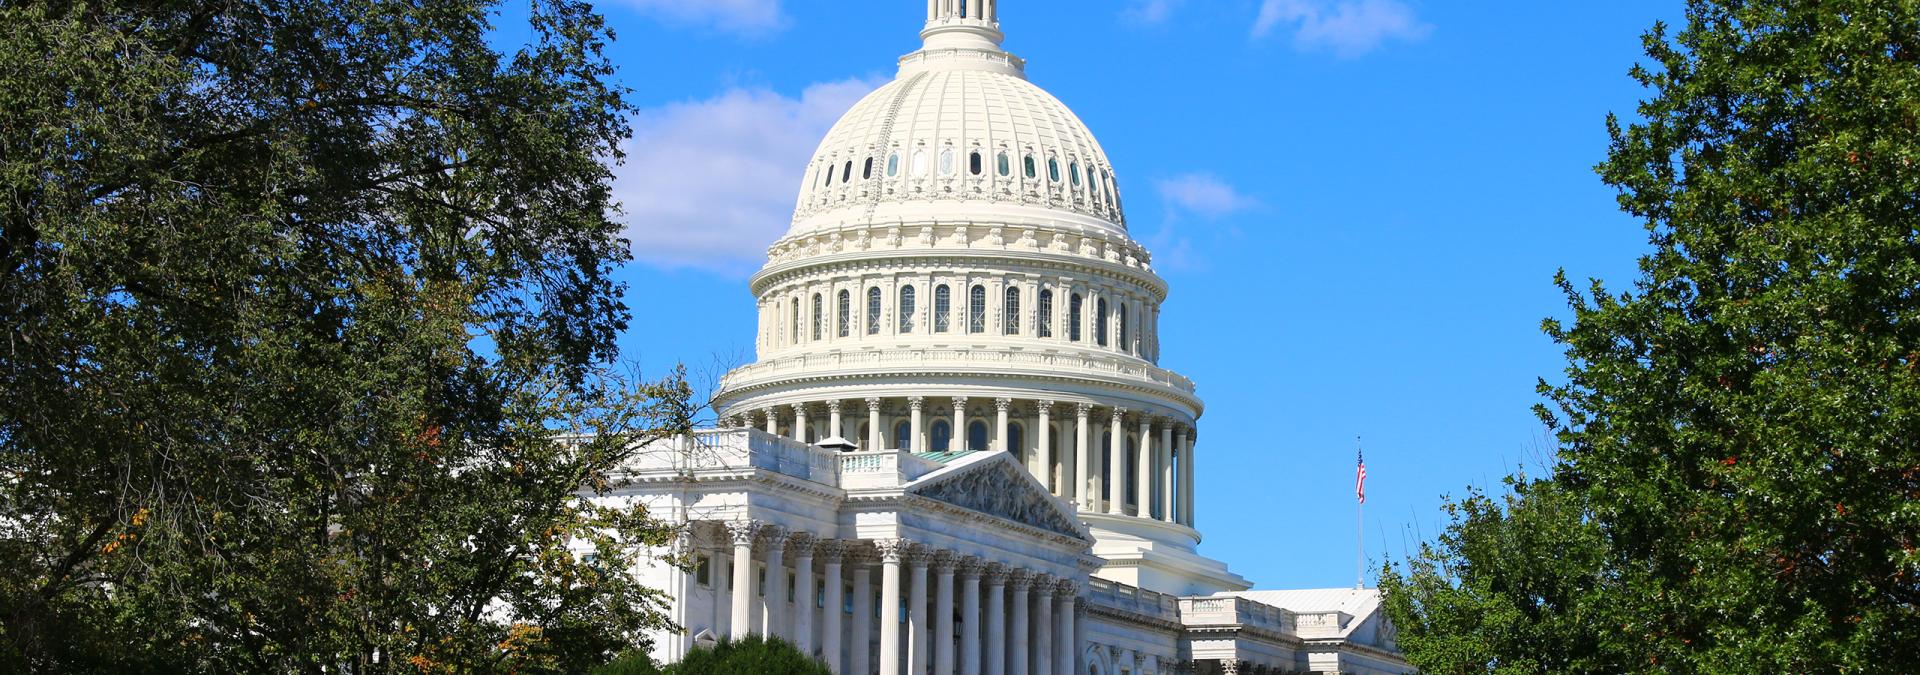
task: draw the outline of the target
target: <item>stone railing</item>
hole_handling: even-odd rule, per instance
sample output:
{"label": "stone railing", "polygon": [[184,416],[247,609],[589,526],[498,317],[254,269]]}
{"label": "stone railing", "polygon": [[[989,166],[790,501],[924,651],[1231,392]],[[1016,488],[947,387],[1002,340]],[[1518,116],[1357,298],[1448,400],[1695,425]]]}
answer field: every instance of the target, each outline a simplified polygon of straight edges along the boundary
{"label": "stone railing", "polygon": [[785,376],[845,370],[873,373],[892,368],[919,370],[936,369],[944,365],[991,368],[999,372],[1024,370],[1039,375],[1061,373],[1112,378],[1159,386],[1190,395],[1196,393],[1193,380],[1174,372],[1128,359],[1081,353],[1068,354],[994,349],[865,349],[856,351],[799,354],[771,358],[733,370],[722,378],[721,390],[734,390],[759,381]]}
{"label": "stone railing", "polygon": [[838,483],[840,464],[834,453],[756,429],[737,428],[701,430],[688,435],[654,442],[640,449],[627,464],[628,470],[635,473],[666,471],[681,473],[718,469],[757,468],[829,485]]}
{"label": "stone railing", "polygon": [[1091,578],[1083,598],[1090,606],[1098,606],[1121,610],[1174,622],[1180,621],[1180,598],[1098,578]]}
{"label": "stone railing", "polygon": [[1191,626],[1216,625],[1235,625],[1257,627],[1285,634],[1297,634],[1296,614],[1290,611],[1238,597],[1195,597],[1180,599],[1180,615],[1185,624]]}
{"label": "stone railing", "polygon": [[909,452],[896,450],[841,453],[837,455],[840,484],[846,490],[898,487],[938,469],[943,466],[937,462],[916,456]]}

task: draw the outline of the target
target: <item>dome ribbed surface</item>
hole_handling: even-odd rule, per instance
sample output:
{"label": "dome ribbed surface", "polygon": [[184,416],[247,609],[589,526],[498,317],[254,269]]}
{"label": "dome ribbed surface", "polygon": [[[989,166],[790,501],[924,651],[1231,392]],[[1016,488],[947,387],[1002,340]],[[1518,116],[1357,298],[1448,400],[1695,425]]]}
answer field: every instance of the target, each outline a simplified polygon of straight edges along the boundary
{"label": "dome ribbed surface", "polygon": [[[912,221],[938,215],[939,219],[971,218],[983,222],[1069,224],[1125,231],[1112,164],[1085,124],[1054,96],[1013,73],[963,62],[920,64],[861,100],[835,124],[818,148],[805,176],[791,234],[797,235],[840,226]],[[948,58],[981,60],[989,56],[964,52]]]}

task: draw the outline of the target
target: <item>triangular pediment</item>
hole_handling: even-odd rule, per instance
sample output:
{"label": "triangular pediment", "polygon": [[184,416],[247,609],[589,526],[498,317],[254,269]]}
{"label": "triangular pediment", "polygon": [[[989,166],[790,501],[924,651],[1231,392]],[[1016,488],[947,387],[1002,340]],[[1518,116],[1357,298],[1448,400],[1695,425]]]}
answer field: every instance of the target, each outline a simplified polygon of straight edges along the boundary
{"label": "triangular pediment", "polygon": [[956,459],[944,468],[926,475],[907,487],[908,493],[1077,539],[1088,540],[1089,536],[1066,503],[1052,495],[1009,453],[979,453]]}

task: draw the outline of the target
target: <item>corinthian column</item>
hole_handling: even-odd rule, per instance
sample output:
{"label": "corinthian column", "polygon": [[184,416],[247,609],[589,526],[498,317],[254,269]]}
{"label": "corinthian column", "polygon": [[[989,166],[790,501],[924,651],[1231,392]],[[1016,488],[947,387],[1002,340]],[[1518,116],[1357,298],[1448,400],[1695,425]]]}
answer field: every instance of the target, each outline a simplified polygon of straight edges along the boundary
{"label": "corinthian column", "polygon": [[998,398],[994,401],[996,412],[996,434],[995,447],[1002,452],[1014,453],[1017,457],[1020,450],[1009,447],[1009,412],[1012,402],[1010,398]]}
{"label": "corinthian column", "polygon": [[821,610],[820,655],[835,675],[845,672],[841,647],[841,626],[843,601],[842,590],[842,559],[844,552],[844,543],[835,539],[820,542],[819,554],[823,567],[823,606]]}
{"label": "corinthian column", "polygon": [[1136,503],[1135,516],[1151,519],[1151,506],[1153,499],[1153,486],[1156,476],[1153,465],[1154,455],[1154,444],[1152,440],[1152,419],[1150,415],[1143,412],[1140,417],[1138,434],[1139,438],[1136,461]]}
{"label": "corinthian column", "polygon": [[1011,645],[1007,656],[1007,675],[1028,675],[1030,654],[1029,647],[1029,591],[1033,578],[1032,572],[1022,569],[1017,569],[1012,572],[1009,582],[1010,592],[1008,603],[1011,613],[1011,625],[1007,634],[1007,642]]}
{"label": "corinthian column", "polygon": [[1159,469],[1161,488],[1160,497],[1157,501],[1160,506],[1160,518],[1165,522],[1171,523],[1176,522],[1176,497],[1175,474],[1172,439],[1174,425],[1170,419],[1163,423],[1160,432],[1160,442],[1156,449],[1156,458]]}
{"label": "corinthian column", "polygon": [[936,585],[932,638],[934,659],[933,673],[948,675],[954,672],[955,658],[952,637],[954,633],[953,621],[954,607],[954,576],[957,558],[951,551],[942,551],[935,555],[934,566]]}
{"label": "corinthian column", "polygon": [[872,663],[872,644],[873,598],[871,578],[871,560],[863,557],[852,562],[855,566],[852,572],[852,611],[849,636],[847,675],[869,675],[873,672]]}
{"label": "corinthian column", "polygon": [[933,553],[916,545],[908,554],[907,560],[909,567],[911,585],[908,591],[907,651],[910,675],[925,675],[931,660],[928,641],[929,625],[927,614],[928,588],[928,567]]}
{"label": "corinthian column", "polygon": [[790,637],[787,633],[788,606],[786,602],[786,571],[784,565],[784,554],[786,546],[787,532],[783,527],[768,527],[768,539],[764,609],[762,634],[768,637],[786,639]]}
{"label": "corinthian column", "polygon": [[880,616],[879,674],[884,675],[900,675],[902,662],[901,654],[902,640],[899,610],[901,603],[901,566],[911,544],[905,539],[877,540],[875,545],[879,552],[882,564],[882,586]]}
{"label": "corinthian column", "polygon": [[791,641],[802,654],[813,655],[814,584],[814,576],[811,571],[816,541],[811,534],[801,533],[793,536],[790,540],[794,558],[794,600],[791,611]]}
{"label": "corinthian column", "polygon": [[1058,494],[1064,492],[1064,486],[1055,488],[1052,467],[1053,460],[1051,444],[1052,434],[1050,419],[1054,402],[1049,400],[1038,401],[1038,422],[1036,456],[1038,467],[1036,477],[1048,490]]}
{"label": "corinthian column", "polygon": [[766,433],[778,436],[777,420],[778,422],[778,413],[776,408],[769,407],[762,412],[764,420]]}
{"label": "corinthian column", "polygon": [[980,635],[981,631],[981,574],[986,566],[981,559],[969,556],[961,560],[958,566],[961,580],[961,641],[959,659],[959,674],[964,675],[981,675]]}
{"label": "corinthian column", "polygon": [[1109,429],[1110,435],[1109,459],[1106,475],[1106,482],[1108,503],[1107,513],[1122,516],[1124,507],[1124,474],[1125,470],[1124,447],[1124,421],[1125,409],[1114,407]]}
{"label": "corinthian column", "polygon": [[1056,579],[1047,575],[1036,575],[1033,591],[1033,604],[1031,658],[1033,665],[1032,675],[1053,675],[1054,648],[1052,642],[1053,616],[1053,595],[1056,588]]}
{"label": "corinthian column", "polygon": [[844,438],[843,433],[842,401],[836,399],[830,399],[827,403],[829,414],[829,430],[827,435],[830,437]]}
{"label": "corinthian column", "polygon": [[868,436],[865,451],[876,451],[886,449],[885,442],[885,435],[880,414],[882,399],[876,397],[865,399],[868,410]]}
{"label": "corinthian column", "polygon": [[1080,672],[1075,662],[1080,646],[1077,642],[1076,617],[1078,585],[1070,580],[1061,580],[1056,586],[1056,626],[1053,637],[1056,646],[1054,671],[1056,675],[1076,675]]}
{"label": "corinthian column", "polygon": [[924,397],[914,396],[909,398],[911,435],[909,451],[913,453],[920,453],[925,451],[925,435],[926,431],[923,424]]}
{"label": "corinthian column", "polygon": [[797,403],[792,405],[794,412],[795,422],[793,428],[793,440],[803,443],[805,443],[808,429],[807,408],[806,404],[802,403]]}
{"label": "corinthian column", "polygon": [[1005,675],[1007,662],[1006,647],[1009,636],[1005,627],[1005,593],[1004,586],[1009,576],[1009,569],[999,563],[990,563],[983,574],[986,584],[986,652],[984,656],[984,666],[986,675]]}
{"label": "corinthian column", "polygon": [[1183,492],[1185,507],[1184,512],[1185,524],[1190,527],[1194,526],[1196,522],[1195,494],[1196,480],[1196,437],[1193,429],[1189,427],[1184,437],[1185,444],[1183,448],[1185,458],[1183,468],[1183,481],[1185,485]]}
{"label": "corinthian column", "polygon": [[759,521],[749,520],[726,523],[733,547],[732,562],[733,566],[729,625],[732,638],[736,640],[743,639],[749,634],[755,622],[750,617],[754,592],[752,546],[764,524]]}
{"label": "corinthian column", "polygon": [[1075,450],[1074,458],[1072,491],[1067,498],[1076,500],[1081,511],[1094,511],[1098,492],[1089,486],[1089,475],[1092,465],[1092,458],[1090,444],[1090,415],[1093,405],[1081,403],[1075,405],[1076,421]]}

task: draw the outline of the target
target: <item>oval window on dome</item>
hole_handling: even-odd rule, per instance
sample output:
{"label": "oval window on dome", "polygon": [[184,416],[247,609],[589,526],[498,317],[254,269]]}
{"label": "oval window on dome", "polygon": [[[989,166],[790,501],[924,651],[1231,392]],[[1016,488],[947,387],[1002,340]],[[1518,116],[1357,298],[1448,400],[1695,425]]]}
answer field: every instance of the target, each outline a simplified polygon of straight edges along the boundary
{"label": "oval window on dome", "polygon": [[911,170],[914,176],[926,176],[928,167],[924,150],[916,150],[912,156],[911,165]]}
{"label": "oval window on dome", "polygon": [[974,152],[970,154],[969,163],[969,169],[971,174],[977,176],[982,174],[983,170],[983,158],[979,152]]}
{"label": "oval window on dome", "polygon": [[862,176],[863,180],[871,179],[873,173],[874,159],[871,157],[865,159],[863,166]]}
{"label": "oval window on dome", "polygon": [[898,175],[899,169],[899,153],[894,153],[889,156],[886,167],[886,175],[889,177],[894,177]]}
{"label": "oval window on dome", "polygon": [[1058,183],[1061,179],[1059,166],[1056,158],[1048,158],[1048,174],[1050,182]]}
{"label": "oval window on dome", "polygon": [[845,164],[843,171],[842,178],[842,183],[850,182],[853,165],[853,161],[849,160]]}
{"label": "oval window on dome", "polygon": [[1004,151],[998,154],[996,161],[998,175],[1002,177],[1007,177],[1011,170],[1009,157]]}
{"label": "oval window on dome", "polygon": [[1081,179],[1080,168],[1076,162],[1070,163],[1070,176],[1072,185],[1076,188],[1080,187],[1081,183]]}
{"label": "oval window on dome", "polygon": [[939,155],[939,174],[942,176],[951,176],[954,172],[954,151],[950,148],[944,148]]}
{"label": "oval window on dome", "polygon": [[1024,157],[1024,174],[1027,179],[1032,179],[1036,177],[1036,166],[1034,158],[1031,154]]}
{"label": "oval window on dome", "polygon": [[825,167],[824,171],[826,178],[825,185],[829,187],[833,185],[833,177],[835,173],[834,169],[830,164]]}

